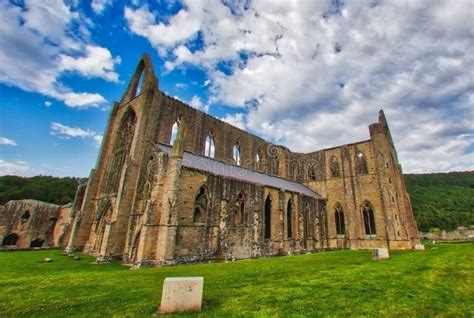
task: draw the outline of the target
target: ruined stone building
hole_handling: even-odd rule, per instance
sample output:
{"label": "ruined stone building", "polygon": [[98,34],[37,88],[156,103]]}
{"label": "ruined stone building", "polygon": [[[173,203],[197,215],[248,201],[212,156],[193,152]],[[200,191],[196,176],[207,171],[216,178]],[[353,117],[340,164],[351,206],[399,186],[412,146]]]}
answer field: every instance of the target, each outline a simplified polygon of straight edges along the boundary
{"label": "ruined stone building", "polygon": [[97,256],[98,260],[117,258],[136,265],[165,264],[221,258],[246,258],[288,254],[328,249],[345,248],[357,249],[383,247],[394,249],[410,249],[418,242],[416,225],[396,152],[384,114],[380,110],[378,122],[369,126],[370,139],[354,143],[307,153],[296,153],[283,146],[275,145],[190,107],[160,91],[149,57],[144,54],[121,100],[113,106],[97,163],[87,182],[80,187],[73,209],[74,220],[68,248],[81,250]]}
{"label": "ruined stone building", "polygon": [[26,200],[13,200],[0,207],[0,248],[7,249],[37,248],[46,247],[60,247],[65,248],[69,240],[71,216],[71,204],[61,206],[40,201],[28,199]]}

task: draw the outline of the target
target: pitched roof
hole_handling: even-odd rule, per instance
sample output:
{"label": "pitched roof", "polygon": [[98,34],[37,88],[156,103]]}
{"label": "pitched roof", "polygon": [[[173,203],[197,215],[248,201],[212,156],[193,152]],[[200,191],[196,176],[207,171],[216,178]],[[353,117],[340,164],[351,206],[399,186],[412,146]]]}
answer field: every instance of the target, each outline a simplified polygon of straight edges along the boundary
{"label": "pitched roof", "polygon": [[[207,157],[188,152],[184,152],[182,163],[183,166],[211,173],[212,174],[226,177],[248,182],[272,187],[292,192],[300,193],[313,198],[322,198],[319,194],[315,193],[305,186],[299,183],[287,180],[282,178],[261,173],[235,165],[229,164]],[[171,153],[171,148],[169,145],[157,144],[158,148],[168,155]]]}

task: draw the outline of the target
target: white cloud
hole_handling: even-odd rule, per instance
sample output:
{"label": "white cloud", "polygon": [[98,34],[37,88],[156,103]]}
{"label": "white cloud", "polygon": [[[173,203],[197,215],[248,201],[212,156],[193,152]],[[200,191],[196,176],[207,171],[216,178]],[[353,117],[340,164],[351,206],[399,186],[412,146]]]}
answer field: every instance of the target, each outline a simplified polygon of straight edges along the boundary
{"label": "white cloud", "polygon": [[[119,58],[104,59],[106,49],[95,46],[91,46],[102,53],[101,57],[103,61],[113,63],[97,69],[93,72],[85,66],[81,67],[80,58],[67,60],[67,56],[86,55],[85,62],[89,62],[98,56],[89,54],[86,39],[81,38],[86,32],[76,32],[72,29],[79,24],[79,30],[85,30],[87,22],[77,13],[60,1],[25,1],[25,8],[3,1],[0,4],[0,18],[2,22],[0,26],[0,83],[17,87],[26,91],[38,93],[64,102],[71,107],[84,107],[93,106],[106,101],[103,97],[96,93],[82,92],[75,92],[64,84],[58,79],[66,69],[59,64],[61,59],[77,62],[67,64],[66,68],[84,73],[87,77],[96,76],[112,81],[116,80],[116,74],[113,69],[115,62],[119,61]],[[73,97],[76,96],[82,96],[82,100]],[[90,101],[89,105],[84,101]]]}
{"label": "white cloud", "polygon": [[79,107],[77,108],[85,107],[98,106],[106,102],[106,100],[99,94],[93,93],[95,94],[85,93],[67,93],[63,95],[63,99],[65,104],[72,107]]}
{"label": "white cloud", "polygon": [[0,159],[0,175],[11,175],[28,176],[32,176],[36,174],[34,170],[27,163],[20,161],[14,162],[10,162]]}
{"label": "white cloud", "polygon": [[238,113],[234,114],[229,114],[222,118],[220,119],[230,124],[243,130],[245,130],[245,125],[246,125],[245,121],[245,117],[243,113]]}
{"label": "white cloud", "polygon": [[102,14],[104,10],[108,7],[112,5],[113,1],[114,0],[92,0],[91,7],[96,14]]}
{"label": "white cloud", "polygon": [[4,145],[17,146],[16,142],[13,140],[5,137],[1,137],[0,135],[0,145]]}
{"label": "white cloud", "polygon": [[[125,17],[132,32],[148,39],[162,56],[168,69],[190,65],[200,67],[207,71],[211,96],[208,102],[234,106],[247,113],[242,118],[243,126],[263,137],[288,146],[295,151],[309,151],[349,143],[368,138],[367,125],[376,121],[377,111],[382,107],[386,112],[405,172],[474,169],[473,150],[474,88],[471,81],[474,67],[474,29],[471,22],[474,4],[471,0],[410,2],[388,1],[353,1],[349,2],[319,1],[278,2],[271,1],[237,2],[230,7],[217,0],[184,1],[184,7],[174,17],[158,16],[161,12],[152,12],[145,6],[137,9],[125,8]],[[197,49],[193,42],[199,34],[202,44]]]}
{"label": "white cloud", "polygon": [[62,54],[59,57],[59,62],[61,70],[66,71],[76,71],[82,75],[89,78],[94,77],[99,77],[111,82],[118,82],[118,74],[113,71],[116,63],[120,65],[121,61],[120,57],[113,58],[112,55],[108,49],[96,46],[87,45],[85,51],[85,56],[74,58],[74,57]]}
{"label": "white cloud", "polygon": [[69,7],[66,6],[62,0],[39,1],[31,0],[25,0],[25,6],[26,9],[22,15],[25,22],[25,26],[37,32],[42,36],[55,43],[62,46],[66,46],[69,48],[78,48],[79,44],[70,37],[65,34],[69,25],[73,20],[78,18],[78,13],[70,11]]}
{"label": "white cloud", "polygon": [[52,104],[53,103],[49,101],[45,101],[44,104],[45,106],[49,108]]}
{"label": "white cloud", "polygon": [[205,104],[204,105],[200,98],[200,97],[196,95],[194,95],[191,100],[188,104],[194,108],[206,112],[208,112],[209,108],[209,105]]}
{"label": "white cloud", "polygon": [[198,0],[190,0],[184,1],[189,10],[183,9],[171,18],[168,24],[161,23],[155,24],[154,14],[150,11],[146,5],[135,10],[126,6],[124,11],[125,17],[131,30],[137,34],[148,38],[152,45],[157,48],[169,46],[188,39],[196,34],[199,30],[201,26],[201,21],[202,1]]}
{"label": "white cloud", "polygon": [[56,122],[51,122],[51,134],[59,137],[65,139],[77,138],[84,139],[91,139],[96,147],[99,147],[102,141],[102,135],[88,129],[84,129],[77,127],[72,127]]}

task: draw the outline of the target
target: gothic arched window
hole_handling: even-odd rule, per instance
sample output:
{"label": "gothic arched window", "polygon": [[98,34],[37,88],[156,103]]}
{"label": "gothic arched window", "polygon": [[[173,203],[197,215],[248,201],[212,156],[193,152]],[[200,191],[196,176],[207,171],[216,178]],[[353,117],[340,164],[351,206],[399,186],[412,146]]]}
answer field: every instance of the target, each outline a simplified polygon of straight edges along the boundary
{"label": "gothic arched window", "polygon": [[356,156],[356,173],[359,174],[367,174],[368,172],[367,162],[366,159],[365,155],[361,152],[359,151]]}
{"label": "gothic arched window", "polygon": [[334,156],[332,156],[330,160],[329,166],[331,174],[331,177],[340,177],[340,168],[339,163],[336,157]]}
{"label": "gothic arched window", "polygon": [[316,180],[316,175],[315,168],[313,164],[309,164],[308,169],[308,176],[309,180],[313,181]]}
{"label": "gothic arched window", "polygon": [[138,79],[135,93],[135,97],[141,94],[143,89],[145,74],[144,68],[140,74],[140,75]]}
{"label": "gothic arched window", "polygon": [[272,204],[272,200],[270,195],[268,195],[265,201],[264,212],[264,238],[266,239],[270,239],[271,237],[271,216]]}
{"label": "gothic arched window", "polygon": [[245,223],[245,210],[246,196],[244,192],[242,192],[244,191],[240,192],[235,203],[235,207],[234,220],[235,224],[241,224]]}
{"label": "gothic arched window", "polygon": [[344,213],[340,204],[341,203],[337,203],[335,209],[335,216],[336,234],[339,235],[344,235],[345,233],[345,226]]}
{"label": "gothic arched window", "polygon": [[116,136],[116,140],[113,148],[113,152],[111,157],[110,164],[107,169],[106,178],[105,193],[115,193],[118,189],[122,170],[130,150],[135,130],[136,122],[136,117],[135,112],[129,108],[123,116]]}
{"label": "gothic arched window", "polygon": [[239,142],[236,142],[233,147],[232,149],[232,153],[233,159],[235,164],[240,165],[241,163],[240,150],[240,146]]}
{"label": "gothic arched window", "polygon": [[375,220],[373,208],[370,202],[366,201],[365,201],[362,206],[362,211],[364,220],[365,232],[366,235],[375,235],[376,233]]}
{"label": "gothic arched window", "polygon": [[293,206],[291,198],[288,200],[287,207],[287,237],[289,238],[293,238]]}
{"label": "gothic arched window", "polygon": [[214,134],[211,132],[209,132],[205,140],[205,148],[204,155],[208,157],[213,158],[215,157],[215,143]]}
{"label": "gothic arched window", "polygon": [[262,169],[262,162],[263,156],[262,158],[262,153],[261,149],[258,149],[255,155],[255,159],[254,157],[255,163],[255,169],[259,171],[263,170]]}
{"label": "gothic arched window", "polygon": [[195,202],[195,206],[193,216],[193,222],[196,223],[203,223],[204,218],[208,207],[208,194],[207,187],[203,185],[204,186],[201,186],[197,195],[196,194]]}
{"label": "gothic arched window", "polygon": [[172,130],[170,138],[170,145],[174,145],[174,143],[176,139],[178,133],[178,129],[180,124],[180,120],[178,118],[173,125],[172,128]]}

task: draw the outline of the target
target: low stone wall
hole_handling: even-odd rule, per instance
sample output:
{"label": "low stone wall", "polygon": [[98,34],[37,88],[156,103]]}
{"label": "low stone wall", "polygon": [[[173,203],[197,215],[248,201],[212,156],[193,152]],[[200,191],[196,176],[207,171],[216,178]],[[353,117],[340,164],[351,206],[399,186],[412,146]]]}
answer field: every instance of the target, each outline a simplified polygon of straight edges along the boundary
{"label": "low stone wall", "polygon": [[456,230],[447,232],[448,231],[434,232],[419,232],[419,238],[426,240],[445,240],[449,241],[462,240],[474,240],[474,226],[470,226],[470,228],[460,227]]}

